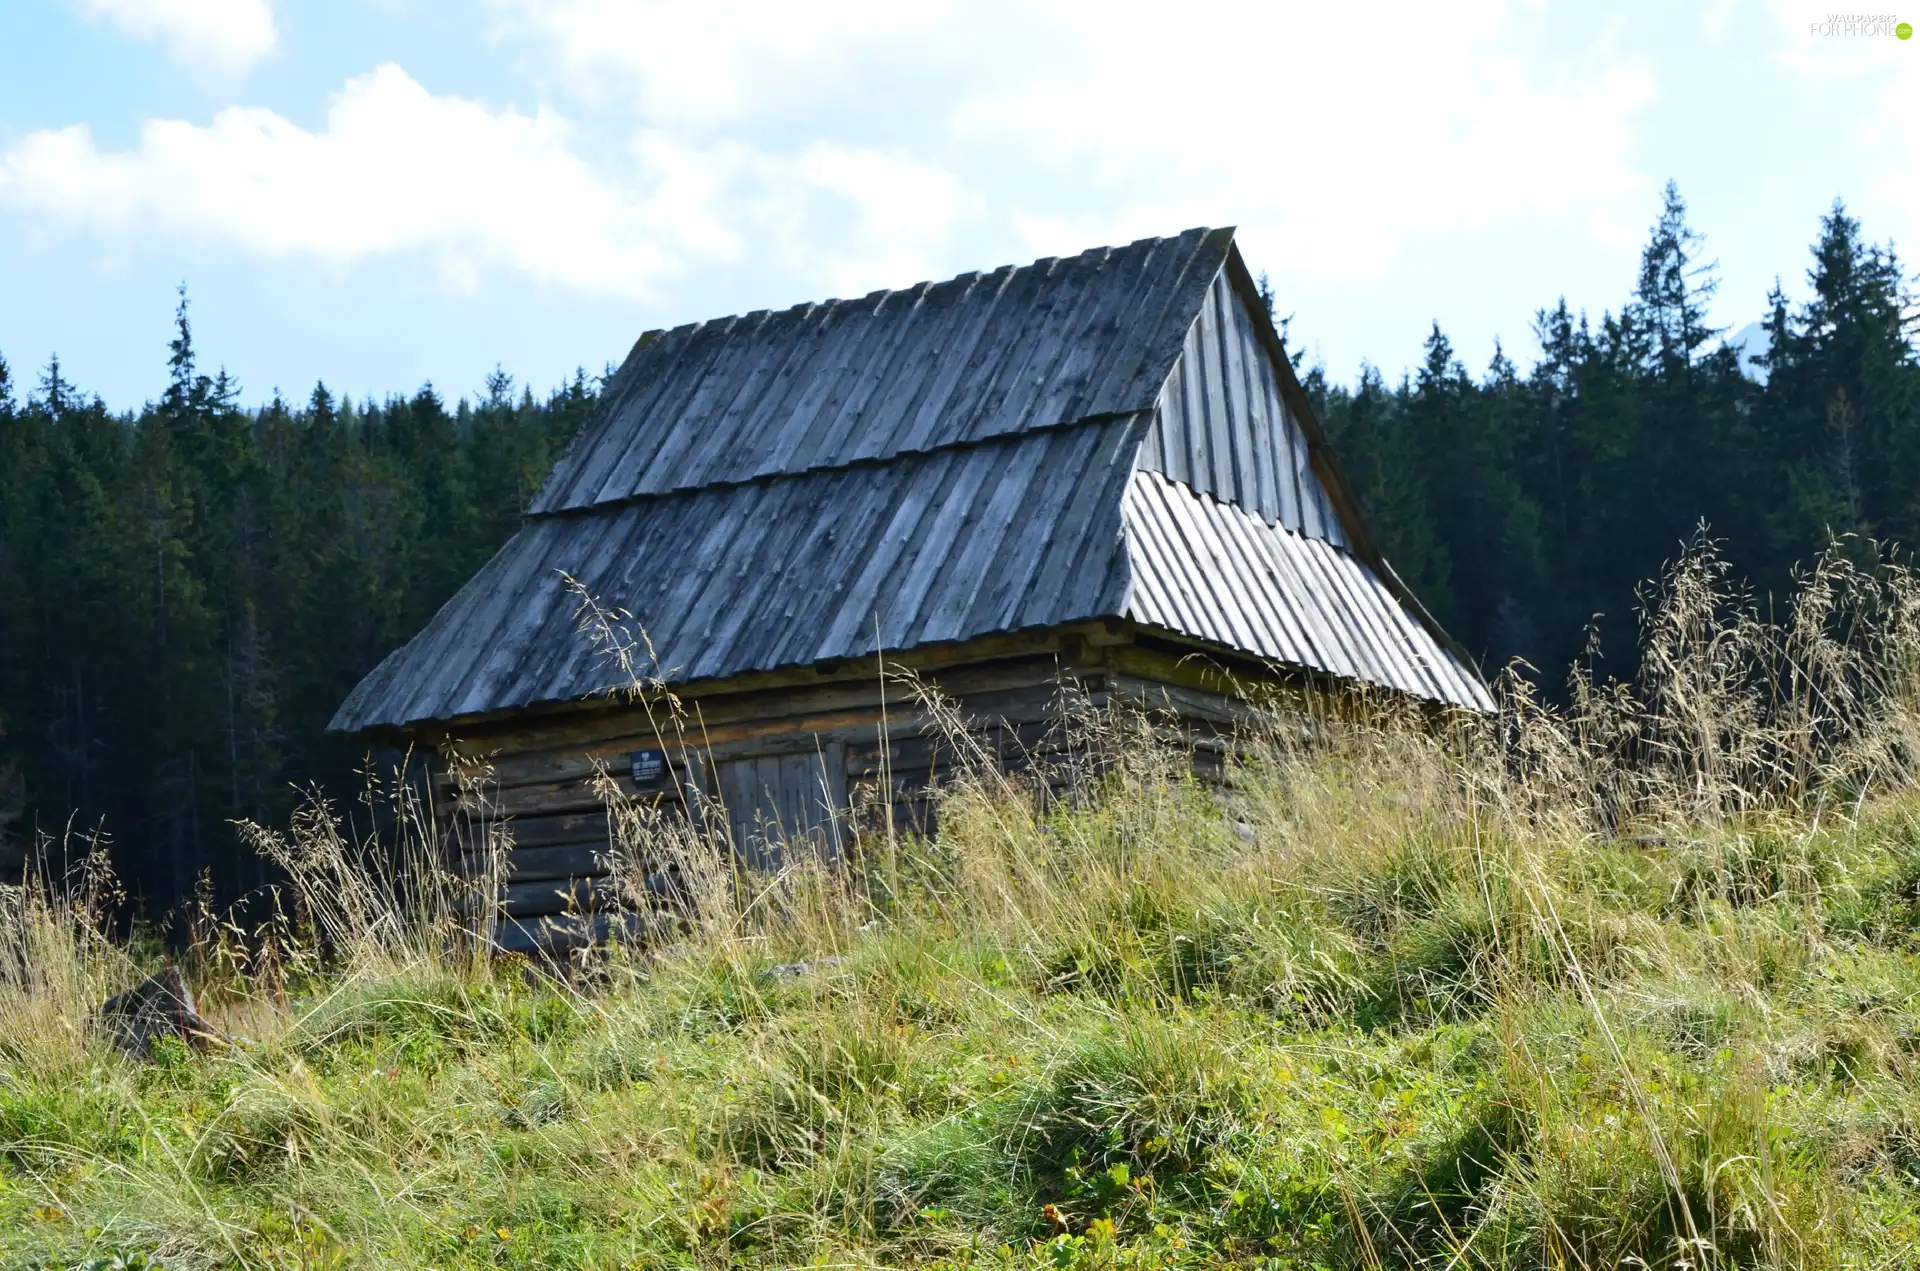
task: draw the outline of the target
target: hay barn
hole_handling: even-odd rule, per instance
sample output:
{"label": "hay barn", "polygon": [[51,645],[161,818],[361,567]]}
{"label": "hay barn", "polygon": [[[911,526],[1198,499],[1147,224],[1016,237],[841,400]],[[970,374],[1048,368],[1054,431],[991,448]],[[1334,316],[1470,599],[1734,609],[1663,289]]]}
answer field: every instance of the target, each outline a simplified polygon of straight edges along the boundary
{"label": "hay barn", "polygon": [[[870,295],[709,321],[641,336],[531,506],[518,533],[408,642],[371,671],[337,712],[331,727],[429,753],[491,756],[498,816],[512,820],[509,940],[557,939],[554,916],[593,904],[609,830],[592,781],[603,764],[626,789],[723,806],[737,852],[761,864],[799,838],[835,851],[857,790],[873,787],[911,822],[942,766],[938,741],[878,673],[881,661],[911,668],[961,704],[995,752],[1012,758],[1046,748],[1064,681],[1096,703],[1125,699],[1162,712],[1202,739],[1231,729],[1249,684],[1314,694],[1364,685],[1468,710],[1491,706],[1477,670],[1399,581],[1375,546],[1228,229],[1202,230]],[[582,591],[646,634],[637,671],[672,688],[696,722],[697,746],[679,747],[622,688],[630,677],[581,628]]]}

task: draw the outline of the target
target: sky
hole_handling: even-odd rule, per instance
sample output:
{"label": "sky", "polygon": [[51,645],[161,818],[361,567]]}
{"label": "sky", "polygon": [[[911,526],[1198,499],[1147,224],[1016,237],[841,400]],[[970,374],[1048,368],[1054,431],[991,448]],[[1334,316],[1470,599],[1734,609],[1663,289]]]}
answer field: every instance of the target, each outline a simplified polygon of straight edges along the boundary
{"label": "sky", "polygon": [[1561,298],[1596,315],[1626,299],[1666,181],[1676,180],[1719,273],[1715,320],[1734,330],[1761,316],[1775,278],[1803,297],[1808,247],[1836,196],[1913,265],[1920,245],[1920,38],[1897,39],[1891,21],[1920,22],[1920,0],[1861,31],[1828,22],[1830,0],[1712,0],[1708,3],[1137,4],[1126,0],[780,0],[0,0],[0,352],[29,389],[56,354],[68,379],[124,409],[159,395],[177,287],[186,284],[201,360],[237,376],[246,402],[305,397],[318,379],[359,399],[434,385],[449,398],[476,394],[496,364],[542,393],[580,367],[597,374],[650,328],[896,286],[1207,225],[1236,224],[1251,268],[1269,274],[1293,345],[1341,381],[1369,363],[1397,378],[1438,320],[1470,367],[1484,367],[1498,340],[1524,368],[1533,360],[1532,315]]}

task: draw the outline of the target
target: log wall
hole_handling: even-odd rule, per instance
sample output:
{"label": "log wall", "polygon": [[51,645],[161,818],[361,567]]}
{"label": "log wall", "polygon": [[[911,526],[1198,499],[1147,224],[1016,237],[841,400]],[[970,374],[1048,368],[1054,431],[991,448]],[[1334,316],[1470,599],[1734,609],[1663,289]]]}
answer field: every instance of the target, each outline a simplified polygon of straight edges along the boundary
{"label": "log wall", "polygon": [[[458,722],[439,731],[394,738],[444,756],[435,773],[435,809],[468,851],[477,835],[502,826],[512,841],[503,896],[506,947],[562,944],[604,933],[622,898],[607,870],[611,819],[600,794],[608,781],[623,794],[676,807],[725,833],[742,864],[766,869],[799,847],[833,857],[851,844],[854,817],[891,815],[902,830],[933,830],[932,790],[955,771],[954,746],[903,682],[880,677],[878,663],[805,669],[677,689],[671,702],[663,694]],[[1305,699],[1314,689],[1256,665],[1230,666],[1175,641],[1117,624],[1089,625],[928,651],[900,661],[960,708],[972,738],[1008,771],[1056,759],[1066,744],[1066,697],[1098,711],[1117,701],[1139,706],[1195,744],[1196,767],[1217,776],[1226,737],[1255,713],[1243,694],[1250,684],[1283,700]],[[663,751],[668,777],[644,788],[633,781],[634,752]],[[672,891],[671,877],[648,880],[660,892]]]}

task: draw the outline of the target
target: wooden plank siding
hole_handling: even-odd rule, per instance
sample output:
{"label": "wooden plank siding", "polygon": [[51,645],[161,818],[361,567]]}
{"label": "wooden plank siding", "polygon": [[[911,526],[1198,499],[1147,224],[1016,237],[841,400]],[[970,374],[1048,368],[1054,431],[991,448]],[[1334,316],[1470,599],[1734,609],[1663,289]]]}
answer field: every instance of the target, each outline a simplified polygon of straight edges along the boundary
{"label": "wooden plank siding", "polygon": [[1143,442],[1138,466],[1253,512],[1269,523],[1346,547],[1350,542],[1320,476],[1311,465],[1309,439],[1284,402],[1279,373],[1258,339],[1256,321],[1226,268],[1215,276],[1185,338],[1182,352],[1156,400],[1152,426]]}
{"label": "wooden plank siding", "polygon": [[[890,803],[900,829],[930,831],[930,792],[955,773],[954,748],[897,682],[884,686],[873,672],[867,677],[687,697],[680,730],[655,728],[639,704],[606,704],[591,713],[562,720],[495,720],[470,739],[438,738],[452,765],[435,776],[436,813],[455,826],[461,844],[498,825],[512,839],[502,900],[508,917],[525,920],[618,906],[622,894],[607,872],[615,851],[599,788],[606,779],[628,797],[642,797],[632,784],[627,759],[635,749],[665,748],[676,769],[696,773],[702,805],[724,807],[728,834],[742,865],[771,869],[797,847],[831,858],[846,852],[857,815],[876,823]],[[958,704],[984,750],[1006,771],[1053,763],[1066,747],[1062,692],[1095,711],[1124,701],[1151,710],[1201,741],[1224,736],[1258,717],[1245,698],[1247,677],[1256,677],[1282,701],[1304,705],[1315,690],[1255,664],[1229,665],[1124,629],[1053,637],[1050,652],[926,670],[931,682]],[[1218,775],[1218,747],[1203,755],[1203,769]]]}

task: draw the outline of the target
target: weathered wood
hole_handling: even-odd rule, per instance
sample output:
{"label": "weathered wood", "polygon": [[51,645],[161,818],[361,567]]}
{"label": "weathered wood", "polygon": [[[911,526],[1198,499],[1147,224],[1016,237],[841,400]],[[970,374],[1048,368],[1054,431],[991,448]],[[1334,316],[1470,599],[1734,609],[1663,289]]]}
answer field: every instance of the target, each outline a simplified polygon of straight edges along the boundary
{"label": "weathered wood", "polygon": [[[453,805],[463,812],[504,811],[519,816],[588,812],[606,807],[599,789],[585,780],[575,780],[548,786],[524,786],[510,791],[490,792],[482,796],[462,795]],[[622,794],[636,797],[629,782],[625,784]]]}
{"label": "weathered wood", "polygon": [[[696,748],[716,729],[732,724],[876,705],[881,693],[874,659],[861,659],[818,666],[744,675],[721,681],[674,686],[674,694],[688,714],[683,733],[676,732],[661,702],[654,702],[655,723],[649,724],[644,709],[627,699],[604,697],[543,706],[505,715],[428,724],[395,733],[393,739],[433,751],[444,744],[474,755],[514,753],[557,748],[584,742],[603,742],[623,748],[683,743]],[[983,638],[886,654],[886,664],[931,676],[957,694],[985,690],[1014,667],[1008,686],[1030,681],[1026,672],[1036,668],[1051,674],[1063,637],[1075,634],[1093,649],[1129,639],[1124,624],[1101,621],[1072,624],[1054,631]],[[889,705],[907,706],[898,685],[887,685]]]}
{"label": "weathered wood", "polygon": [[1150,712],[1179,722],[1191,729],[1200,728],[1202,735],[1222,731],[1259,730],[1276,718],[1272,709],[1254,706],[1227,696],[1164,681],[1115,675],[1115,692],[1124,694]]}
{"label": "weathered wood", "polygon": [[[613,847],[605,840],[538,848],[516,848],[506,856],[506,879],[514,883],[575,877],[589,877],[607,873]],[[460,868],[465,873],[474,873],[485,868],[485,862],[478,857],[461,857]]]}
{"label": "weathered wood", "polygon": [[592,812],[556,815],[517,817],[508,812],[498,823],[476,821],[470,824],[475,832],[483,832],[495,824],[509,837],[516,849],[588,842],[605,842],[609,834],[608,817],[604,809]]}
{"label": "weathered wood", "polygon": [[[691,767],[705,786],[703,798],[726,810],[731,838],[750,864],[771,864],[786,841],[806,839],[829,853],[841,850],[850,806],[880,798],[904,807],[923,804],[929,790],[956,775],[960,763],[951,739],[925,732],[897,732],[890,721],[888,754],[882,759],[877,711],[865,724],[832,732],[759,738],[749,754],[745,745],[717,748]],[[625,756],[548,751],[500,757],[495,770],[549,780],[483,791],[482,800],[516,846],[507,869],[514,884],[596,874],[609,847],[608,822],[591,772],[602,763],[619,775]],[[1194,718],[1229,724],[1244,718],[1216,688],[1231,682],[1222,670],[1174,650],[1109,645],[1079,652],[1149,674],[1081,673],[1079,697],[1097,711],[1110,692]],[[1072,755],[1074,727],[1062,711],[1058,678],[1036,683],[1031,665],[1018,670],[1029,682],[960,699],[962,715],[993,720],[974,739],[998,765],[1009,770],[1050,769]],[[1151,676],[1164,676],[1210,687],[1172,692]],[[494,822],[470,815],[464,823],[470,837]],[[615,785],[634,793],[622,775],[611,776]]]}
{"label": "weathered wood", "polygon": [[[856,815],[871,830],[885,823],[889,806],[897,832],[928,835],[938,829],[937,789],[961,767],[955,739],[938,734],[925,714],[907,703],[898,685],[886,684],[886,751],[881,745],[881,683],[868,680],[792,685],[762,694],[727,694],[688,705],[700,724],[698,750],[664,747],[676,770],[693,777],[704,803],[725,811],[725,829],[745,865],[769,869],[800,849],[831,855],[845,851]],[[600,768],[624,795],[670,802],[674,796],[633,790],[628,752],[659,744],[633,707],[567,720],[569,737],[546,722],[519,734],[496,729],[485,780],[464,790],[453,772],[440,772],[436,791],[466,840],[496,824],[514,841],[501,898],[504,913],[521,922],[622,908],[635,898],[608,873],[608,814],[600,805]],[[1167,712],[1195,740],[1237,726],[1252,716],[1237,687],[1246,665],[1225,666],[1176,642],[1150,636],[1124,640],[1076,633],[1043,655],[972,663],[936,682],[974,729],[971,742],[1002,770],[1035,773],[1043,794],[1066,778],[1084,743],[1073,713],[1123,701]],[[1221,754],[1209,751],[1196,762],[1208,780],[1223,779]],[[654,894],[674,893],[674,876],[656,870],[645,882]]]}
{"label": "weathered wood", "polygon": [[674,921],[669,915],[621,910],[584,915],[541,915],[501,921],[494,930],[494,946],[502,952],[538,956],[565,955],[591,945],[603,945],[617,937],[625,943],[638,944],[671,927]]}
{"label": "weathered wood", "polygon": [[[500,912],[509,917],[524,917],[619,908],[633,899],[626,881],[600,875],[568,879],[546,879],[508,884],[501,890]],[[647,881],[653,883],[653,876],[649,875]],[[664,875],[661,890],[665,890]]]}
{"label": "weathered wood", "polygon": [[1228,659],[1175,640],[1152,640],[1109,651],[1106,664],[1112,669],[1135,679],[1163,682],[1270,709],[1307,709],[1333,687],[1330,683],[1317,687],[1303,677],[1285,675],[1245,659]]}
{"label": "weathered wood", "polygon": [[[638,348],[517,535],[416,640],[374,671],[341,712],[342,728],[427,720],[381,734],[417,749],[451,751],[429,788],[457,851],[495,832],[513,838],[505,901],[517,915],[607,902],[605,790],[682,807],[754,864],[772,864],[797,845],[844,851],[845,817],[881,812],[911,831],[935,829],[939,786],[982,757],[1045,792],[1080,768],[1101,727],[1081,713],[1144,708],[1156,735],[1196,746],[1196,768],[1223,775],[1231,736],[1262,721],[1261,706],[1311,706],[1322,673],[1377,679],[1407,692],[1479,701],[1471,670],[1376,552],[1229,233],[1215,230],[971,280],[682,328]],[[603,695],[610,675],[582,640],[558,567],[647,626],[672,689]],[[911,667],[956,703],[969,735],[955,738],[877,664]],[[656,748],[685,770],[664,793],[633,788],[627,756]]]}
{"label": "weathered wood", "polygon": [[[612,737],[582,738],[569,746],[500,754],[491,759],[491,774],[473,790],[463,792],[459,806],[466,808],[503,797],[501,792],[529,787],[547,787],[543,802],[512,805],[524,814],[590,808],[599,805],[592,792],[596,767],[604,766],[620,789],[635,794],[624,774],[627,754],[647,740],[630,734],[621,720],[609,718],[603,724]],[[860,709],[828,714],[782,714],[798,703],[783,699],[767,703],[768,717],[724,728],[708,727],[689,742],[690,750],[667,749],[675,764],[719,762],[785,753],[803,754],[838,745],[859,749],[877,745],[881,720],[879,687],[860,686]],[[992,676],[940,688],[958,697],[964,715],[987,724],[1055,719],[1061,687],[1059,663],[1049,660],[1001,668]],[[929,719],[909,703],[900,703],[897,685],[887,708],[887,733],[902,747],[939,744],[928,732]],[[457,782],[443,772],[436,786],[448,809]]]}

